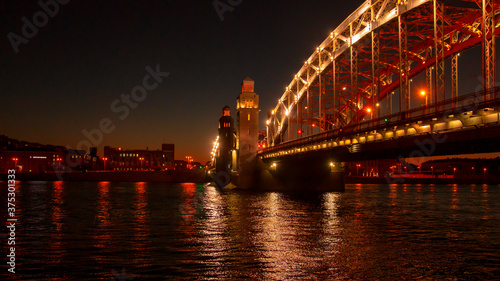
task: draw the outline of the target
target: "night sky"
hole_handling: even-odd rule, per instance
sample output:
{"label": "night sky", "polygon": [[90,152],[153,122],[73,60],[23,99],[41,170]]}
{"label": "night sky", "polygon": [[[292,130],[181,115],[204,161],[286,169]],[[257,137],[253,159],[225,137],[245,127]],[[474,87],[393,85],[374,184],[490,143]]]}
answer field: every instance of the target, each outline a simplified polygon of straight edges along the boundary
{"label": "night sky", "polygon": [[[59,11],[25,44],[20,44],[17,55],[7,36],[11,31],[21,36],[24,16],[32,23],[34,14],[42,9],[35,1],[8,0],[0,2],[2,43],[0,47],[2,101],[0,105],[0,134],[27,141],[76,147],[79,142],[86,139],[82,131],[96,129],[103,118],[109,118],[116,128],[112,133],[105,134],[98,148],[101,156],[104,145],[133,149],[159,149],[162,142],[176,143],[176,159],[183,159],[188,154],[198,161],[207,162],[217,131],[217,124],[223,105],[229,105],[234,111],[242,80],[247,77],[254,79],[261,104],[261,129],[265,128],[265,115],[275,104],[295,74],[315,49],[329,34],[338,25],[364,1],[316,1],[244,1],[231,12],[224,13],[222,22],[211,1],[103,1],[73,0],[59,7]],[[111,104],[123,94],[129,94],[134,87],[142,85],[147,66],[155,68],[158,63],[161,71],[171,73],[156,89],[149,91],[146,98],[122,121],[119,117],[123,114],[111,111]]]}

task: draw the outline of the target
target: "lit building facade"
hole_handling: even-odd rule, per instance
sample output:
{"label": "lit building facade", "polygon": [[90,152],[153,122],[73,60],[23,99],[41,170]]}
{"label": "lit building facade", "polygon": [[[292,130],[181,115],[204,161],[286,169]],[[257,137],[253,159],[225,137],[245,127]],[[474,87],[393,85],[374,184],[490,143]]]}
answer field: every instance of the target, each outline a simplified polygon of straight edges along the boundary
{"label": "lit building facade", "polygon": [[99,159],[97,156],[97,148],[91,148],[89,152],[82,150],[72,150],[62,146],[46,145],[13,139],[0,134],[0,172],[4,172],[15,167],[16,171],[20,173],[35,173],[61,171],[71,171],[94,170],[99,169]]}
{"label": "lit building facade", "polygon": [[393,173],[398,170],[401,165],[400,161],[397,159],[380,159],[378,160],[370,160],[351,162],[346,162],[346,169],[347,175],[353,176],[374,177],[384,177],[386,173]]}
{"label": "lit building facade", "polygon": [[62,170],[65,165],[62,152],[57,151],[0,151],[0,172],[6,172],[11,169],[15,169],[18,173],[38,173],[52,171]]}
{"label": "lit building facade", "polygon": [[115,148],[108,146],[104,146],[104,156],[102,160],[105,161],[106,170],[123,171],[152,170],[163,170],[174,169],[174,160],[175,144],[162,144],[162,150],[132,150],[119,148]]}

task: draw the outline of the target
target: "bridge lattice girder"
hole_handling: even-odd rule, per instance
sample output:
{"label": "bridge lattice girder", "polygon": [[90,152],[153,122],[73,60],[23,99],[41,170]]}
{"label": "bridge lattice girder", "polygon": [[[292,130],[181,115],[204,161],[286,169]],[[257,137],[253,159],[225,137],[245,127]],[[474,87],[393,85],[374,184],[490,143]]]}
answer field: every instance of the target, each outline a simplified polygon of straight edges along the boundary
{"label": "bridge lattice girder", "polygon": [[[455,59],[459,53],[479,45],[483,45],[483,74],[485,87],[494,87],[494,36],[500,32],[498,26],[500,11],[500,0],[368,0],[363,4],[330,34],[303,65],[289,85],[272,112],[268,121],[268,141],[271,146],[318,132],[354,124],[372,117],[378,117],[394,113],[393,108],[402,112],[409,109],[410,105],[408,99],[410,79],[425,71],[427,72],[427,91],[430,103],[436,103],[445,99],[444,82],[444,63],[447,58]],[[399,105],[392,105],[394,93],[399,89]],[[457,83],[456,78],[457,65],[455,63],[452,73],[453,83]],[[449,95],[456,95],[457,89],[456,84]]]}

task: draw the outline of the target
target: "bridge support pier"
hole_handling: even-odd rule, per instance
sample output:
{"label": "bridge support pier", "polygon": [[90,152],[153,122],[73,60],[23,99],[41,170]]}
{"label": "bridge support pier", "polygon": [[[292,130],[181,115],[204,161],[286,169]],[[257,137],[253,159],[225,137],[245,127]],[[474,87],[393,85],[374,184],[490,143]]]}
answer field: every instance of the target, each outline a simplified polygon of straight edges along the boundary
{"label": "bridge support pier", "polygon": [[258,165],[259,175],[259,189],[274,190],[323,191],[345,191],[344,176],[344,170],[342,164],[337,162],[326,163],[315,158],[304,158],[296,156],[291,156],[285,160],[273,162],[264,162],[260,161]]}

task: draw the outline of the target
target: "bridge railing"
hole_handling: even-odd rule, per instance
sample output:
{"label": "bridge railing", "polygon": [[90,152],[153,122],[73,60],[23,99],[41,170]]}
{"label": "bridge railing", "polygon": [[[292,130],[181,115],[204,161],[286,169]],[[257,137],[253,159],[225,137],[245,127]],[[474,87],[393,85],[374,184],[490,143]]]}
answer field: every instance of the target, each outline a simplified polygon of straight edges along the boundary
{"label": "bridge railing", "polygon": [[313,135],[290,141],[285,142],[262,150],[259,154],[265,154],[306,144],[313,143],[336,138],[342,138],[371,131],[375,131],[389,127],[394,127],[419,121],[437,118],[446,118],[448,116],[490,107],[497,107],[500,103],[500,96],[497,95],[500,91],[500,87],[493,88],[476,92],[449,99],[436,103],[429,104],[405,111],[365,121]]}

